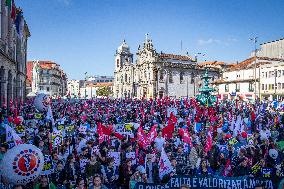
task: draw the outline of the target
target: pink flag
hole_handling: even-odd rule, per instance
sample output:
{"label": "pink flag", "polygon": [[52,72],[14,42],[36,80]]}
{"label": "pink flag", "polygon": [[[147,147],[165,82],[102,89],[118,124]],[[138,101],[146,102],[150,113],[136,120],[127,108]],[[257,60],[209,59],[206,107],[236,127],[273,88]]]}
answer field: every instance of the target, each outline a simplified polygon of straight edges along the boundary
{"label": "pink flag", "polygon": [[212,136],[212,132],[213,128],[211,125],[207,134],[207,143],[206,143],[204,151],[207,153],[207,152],[211,150],[212,146],[212,139],[213,141]]}
{"label": "pink flag", "polygon": [[225,166],[223,173],[223,176],[229,177],[227,176],[232,176],[232,168],[230,159],[228,159]]}

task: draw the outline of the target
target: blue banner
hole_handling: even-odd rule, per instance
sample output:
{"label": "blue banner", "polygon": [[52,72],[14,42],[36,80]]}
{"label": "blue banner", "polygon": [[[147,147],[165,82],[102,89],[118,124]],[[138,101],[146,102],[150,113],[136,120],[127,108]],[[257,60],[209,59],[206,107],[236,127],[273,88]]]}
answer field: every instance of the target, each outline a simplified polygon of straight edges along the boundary
{"label": "blue banner", "polygon": [[253,178],[248,176],[236,177],[232,177],[210,176],[193,176],[186,175],[182,176],[175,176],[170,179],[166,184],[155,184],[139,183],[141,182],[136,183],[134,189],[179,189],[182,185],[186,185],[193,189],[211,188],[212,189],[254,189],[257,184],[262,184],[262,187],[263,185],[265,189],[271,189],[278,188],[279,182],[280,179],[276,180],[257,178]]}

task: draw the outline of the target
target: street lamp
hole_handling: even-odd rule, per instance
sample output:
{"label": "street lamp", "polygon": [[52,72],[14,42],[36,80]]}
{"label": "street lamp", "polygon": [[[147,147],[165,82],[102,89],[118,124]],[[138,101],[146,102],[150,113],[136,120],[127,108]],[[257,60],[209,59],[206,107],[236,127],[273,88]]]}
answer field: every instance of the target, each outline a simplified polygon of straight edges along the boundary
{"label": "street lamp", "polygon": [[274,81],[274,100],[276,98],[277,101],[276,89],[277,85],[277,69],[275,69],[274,72],[274,78],[275,76]]}
{"label": "street lamp", "polygon": [[255,82],[254,80],[255,86],[255,100],[257,95],[256,88],[256,61],[257,57],[256,50],[257,52],[256,45],[258,37],[255,37],[253,38],[248,39],[254,43],[254,55],[255,59],[254,66],[254,78]]}
{"label": "street lamp", "polygon": [[[195,54],[195,60],[197,63],[198,59],[198,55],[202,55],[202,57],[206,57],[204,56],[207,54],[199,52]],[[206,63],[206,58],[205,61]]]}
{"label": "street lamp", "polygon": [[85,100],[86,98],[86,92],[87,94],[86,88],[87,74],[87,72],[83,73],[85,74],[85,80],[84,84],[85,88]]}

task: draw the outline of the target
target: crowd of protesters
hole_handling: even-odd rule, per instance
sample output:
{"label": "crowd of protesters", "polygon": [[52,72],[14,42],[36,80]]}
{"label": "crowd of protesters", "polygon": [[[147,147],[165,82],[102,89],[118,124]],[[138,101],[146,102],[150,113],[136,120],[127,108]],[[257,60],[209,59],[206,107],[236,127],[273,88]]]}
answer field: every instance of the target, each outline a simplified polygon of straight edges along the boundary
{"label": "crowd of protesters", "polygon": [[[120,188],[124,189],[133,187],[136,182],[153,183],[166,183],[173,175],[201,175],[205,176],[216,175],[227,177],[245,176],[266,178],[279,180],[283,178],[284,172],[283,153],[284,129],[284,116],[281,105],[262,100],[251,103],[240,100],[220,101],[211,107],[202,106],[194,99],[172,99],[168,98],[158,99],[116,99],[103,98],[87,100],[55,100],[51,103],[52,119],[47,119],[46,112],[40,112],[36,110],[32,102],[28,102],[21,107],[19,111],[4,107],[1,110],[1,135],[0,162],[9,148],[5,134],[5,124],[9,124],[14,130],[18,124],[22,125],[21,137],[24,143],[36,145],[45,155],[50,155],[52,164],[48,173],[42,175],[35,181],[24,186],[13,186],[1,179],[1,188],[18,187],[18,188],[55,189],[73,188],[84,189],[108,188],[113,189]],[[173,168],[172,172],[161,178],[159,174],[159,159],[162,150],[165,150]],[[52,132],[62,129],[63,137],[59,143],[53,142]],[[115,158],[108,156],[112,152],[119,152],[119,163]],[[126,125],[127,128],[122,132],[117,131],[117,125]],[[22,116],[23,120],[21,123],[15,123],[17,116]],[[66,128],[70,125],[74,126],[72,132],[67,132]]]}

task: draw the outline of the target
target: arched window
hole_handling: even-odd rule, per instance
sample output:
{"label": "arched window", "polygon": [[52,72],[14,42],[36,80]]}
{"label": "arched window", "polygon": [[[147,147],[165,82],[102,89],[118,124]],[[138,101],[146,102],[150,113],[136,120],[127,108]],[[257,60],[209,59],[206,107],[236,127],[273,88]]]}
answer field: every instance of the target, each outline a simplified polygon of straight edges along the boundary
{"label": "arched window", "polygon": [[184,72],[181,72],[180,75],[180,83],[183,83],[184,79]]}
{"label": "arched window", "polygon": [[172,72],[169,72],[169,83],[173,83],[173,77]]}

